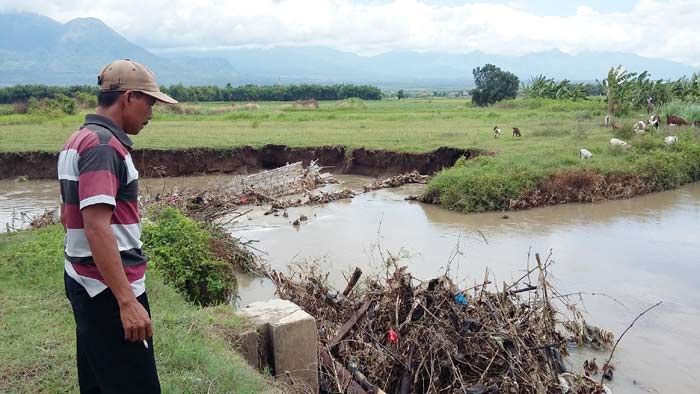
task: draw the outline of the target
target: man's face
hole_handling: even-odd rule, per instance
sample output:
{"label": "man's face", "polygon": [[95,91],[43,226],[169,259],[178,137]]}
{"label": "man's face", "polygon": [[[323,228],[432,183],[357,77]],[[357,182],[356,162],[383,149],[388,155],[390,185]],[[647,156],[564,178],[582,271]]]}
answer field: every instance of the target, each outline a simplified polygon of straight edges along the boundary
{"label": "man's face", "polygon": [[128,91],[124,96],[124,131],[128,134],[137,135],[152,117],[152,107],[155,103],[156,100],[152,97],[139,92]]}

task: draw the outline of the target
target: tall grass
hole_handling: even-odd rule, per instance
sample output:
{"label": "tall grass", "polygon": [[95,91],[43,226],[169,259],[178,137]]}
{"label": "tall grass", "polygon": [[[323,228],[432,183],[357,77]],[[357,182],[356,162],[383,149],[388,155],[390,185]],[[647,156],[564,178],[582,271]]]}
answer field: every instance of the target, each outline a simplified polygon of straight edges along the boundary
{"label": "tall grass", "polygon": [[667,115],[674,115],[679,116],[690,122],[700,121],[700,102],[690,102],[675,100],[664,104],[657,110],[662,122],[664,122]]}

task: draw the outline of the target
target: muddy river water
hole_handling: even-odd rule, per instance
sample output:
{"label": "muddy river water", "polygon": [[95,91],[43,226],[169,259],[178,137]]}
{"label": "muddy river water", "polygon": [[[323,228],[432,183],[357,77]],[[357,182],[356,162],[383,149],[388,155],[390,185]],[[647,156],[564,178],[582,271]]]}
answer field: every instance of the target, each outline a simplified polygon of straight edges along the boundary
{"label": "muddy river water", "polygon": [[[405,196],[419,192],[421,186],[411,185],[364,194],[352,199],[319,206],[289,209],[289,218],[262,215],[265,208],[257,208],[229,228],[236,236],[259,241],[254,245],[266,253],[262,256],[275,268],[282,269],[292,263],[314,261],[331,274],[329,279],[341,287],[345,282],[342,275],[357,265],[367,272],[381,272],[387,251],[404,257],[402,261],[416,277],[428,279],[444,272],[447,267],[463,288],[482,280],[487,266],[494,283],[519,278],[527,265],[529,249],[545,256],[552,252],[552,281],[561,293],[602,292],[608,296],[583,296],[583,302],[577,300],[589,323],[604,327],[619,335],[640,311],[662,300],[663,304],[642,318],[625,336],[617,350],[615,379],[610,385],[614,393],[699,393],[700,386],[700,182],[674,191],[652,194],[631,199],[590,204],[572,204],[514,212],[462,215],[426,204],[404,201]],[[22,224],[21,212],[35,213],[56,205],[57,187],[53,181],[0,181],[0,225],[4,231],[7,223]],[[240,277],[240,305],[273,297],[273,287],[268,281]],[[142,189],[154,191],[179,185],[195,186],[215,182],[226,182],[228,177],[198,177],[162,180],[142,180]],[[578,350],[566,361],[577,371],[585,357],[606,358],[606,354]],[[356,188],[367,182],[367,177],[339,176],[345,187]],[[289,222],[303,214],[309,218],[299,226],[292,226]]]}

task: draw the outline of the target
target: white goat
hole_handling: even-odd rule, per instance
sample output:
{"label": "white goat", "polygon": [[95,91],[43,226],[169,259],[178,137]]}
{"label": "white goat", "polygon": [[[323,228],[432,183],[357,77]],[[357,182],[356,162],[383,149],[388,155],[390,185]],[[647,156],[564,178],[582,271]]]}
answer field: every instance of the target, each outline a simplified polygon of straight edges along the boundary
{"label": "white goat", "polygon": [[644,133],[646,129],[646,125],[645,122],[640,120],[634,124],[634,131],[639,134],[643,134]]}
{"label": "white goat", "polygon": [[585,148],[581,148],[579,152],[579,157],[583,159],[589,159],[592,157],[592,153],[586,149]]}
{"label": "white goat", "polygon": [[609,143],[610,143],[610,145],[614,147],[627,148],[629,147],[628,143],[622,140],[616,138],[612,138]]}
{"label": "white goat", "polygon": [[494,138],[498,138],[499,137],[501,133],[501,129],[497,126],[495,126],[493,130],[494,132]]}
{"label": "white goat", "polygon": [[678,142],[678,137],[676,136],[668,136],[664,138],[664,143],[668,146],[670,146]]}

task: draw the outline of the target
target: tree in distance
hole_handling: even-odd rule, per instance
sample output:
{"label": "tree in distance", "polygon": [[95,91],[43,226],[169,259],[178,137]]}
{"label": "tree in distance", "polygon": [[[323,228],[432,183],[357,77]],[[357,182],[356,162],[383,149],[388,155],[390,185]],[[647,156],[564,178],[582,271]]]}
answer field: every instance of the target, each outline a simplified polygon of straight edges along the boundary
{"label": "tree in distance", "polygon": [[486,106],[505,99],[512,99],[516,97],[519,85],[519,80],[517,76],[510,72],[501,70],[498,66],[487,64],[482,67],[473,68],[473,74],[476,88],[471,91],[472,99],[472,103],[477,106]]}

